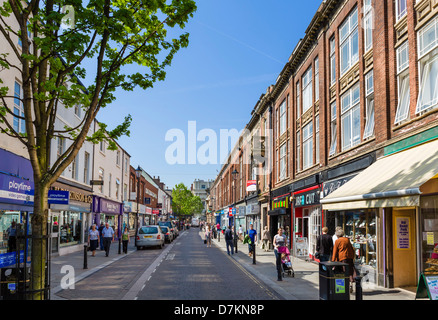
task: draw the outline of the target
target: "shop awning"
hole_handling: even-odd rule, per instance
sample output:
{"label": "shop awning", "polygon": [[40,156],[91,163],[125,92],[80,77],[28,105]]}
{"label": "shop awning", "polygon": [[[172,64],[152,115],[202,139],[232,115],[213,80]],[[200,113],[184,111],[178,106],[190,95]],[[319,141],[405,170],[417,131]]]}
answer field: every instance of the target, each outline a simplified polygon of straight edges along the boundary
{"label": "shop awning", "polygon": [[430,142],[395,154],[393,154],[380,159],[335,191],[319,201],[323,204],[323,210],[330,210],[334,211],[341,210],[370,208],[387,207],[411,207],[419,205],[420,187],[430,179],[438,177],[438,140]]}

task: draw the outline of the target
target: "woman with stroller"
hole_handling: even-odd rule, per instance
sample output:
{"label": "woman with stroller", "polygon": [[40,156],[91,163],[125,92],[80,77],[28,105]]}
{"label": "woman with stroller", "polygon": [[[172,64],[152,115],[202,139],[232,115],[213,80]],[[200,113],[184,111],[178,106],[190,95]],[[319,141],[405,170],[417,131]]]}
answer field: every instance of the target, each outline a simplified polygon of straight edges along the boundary
{"label": "woman with stroller", "polygon": [[284,229],[280,228],[278,230],[278,234],[274,236],[273,243],[274,248],[274,252],[276,259],[276,264],[277,272],[278,276],[277,281],[282,281],[282,272],[281,257],[281,253],[285,252],[286,239],[284,235],[283,234],[283,230]]}

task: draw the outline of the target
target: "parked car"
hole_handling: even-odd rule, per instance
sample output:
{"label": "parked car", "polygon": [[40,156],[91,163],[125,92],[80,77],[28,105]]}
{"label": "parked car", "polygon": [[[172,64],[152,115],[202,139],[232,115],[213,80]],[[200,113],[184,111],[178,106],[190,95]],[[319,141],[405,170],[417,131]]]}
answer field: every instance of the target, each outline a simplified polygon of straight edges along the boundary
{"label": "parked car", "polygon": [[163,248],[165,243],[165,235],[162,230],[160,226],[156,225],[147,225],[139,228],[137,236],[135,241],[135,245],[139,251],[140,247],[141,248],[153,246],[158,246],[159,248]]}
{"label": "parked car", "polygon": [[178,229],[173,222],[169,221],[159,221],[158,224],[160,226],[167,226],[173,234],[174,236],[174,240],[179,234]]}
{"label": "parked car", "polygon": [[174,239],[174,235],[173,234],[167,226],[161,226],[161,228],[165,236],[165,242],[171,243]]}

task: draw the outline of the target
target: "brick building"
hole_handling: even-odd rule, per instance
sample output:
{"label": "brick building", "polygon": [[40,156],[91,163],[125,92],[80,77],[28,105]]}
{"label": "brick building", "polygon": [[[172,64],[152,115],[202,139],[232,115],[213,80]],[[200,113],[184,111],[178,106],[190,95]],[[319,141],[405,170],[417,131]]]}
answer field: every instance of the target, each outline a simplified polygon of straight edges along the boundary
{"label": "brick building", "polygon": [[[355,266],[363,273],[368,272],[369,282],[388,287],[407,287],[416,285],[421,272],[433,272],[434,265],[430,263],[431,253],[438,240],[438,187],[437,172],[438,104],[438,8],[433,0],[405,0],[387,1],[365,0],[325,0],[320,6],[275,82],[259,100],[252,113],[247,127],[261,136],[265,143],[271,142],[266,163],[272,168],[269,175],[258,175],[256,192],[261,210],[261,227],[268,226],[273,236],[280,226],[288,229],[289,244],[295,256],[314,259],[317,238],[323,226],[328,226],[330,235],[335,233],[335,227],[341,226],[352,242],[356,252]],[[232,162],[233,152],[214,182],[214,210],[219,212],[235,203],[229,192],[235,185],[230,173],[237,167]],[[240,142],[235,149],[244,154],[252,154],[251,140]],[[253,162],[243,166],[242,184],[249,180]],[[251,195],[244,192],[237,198],[247,202]],[[267,137],[265,129],[271,129],[271,135]]]}

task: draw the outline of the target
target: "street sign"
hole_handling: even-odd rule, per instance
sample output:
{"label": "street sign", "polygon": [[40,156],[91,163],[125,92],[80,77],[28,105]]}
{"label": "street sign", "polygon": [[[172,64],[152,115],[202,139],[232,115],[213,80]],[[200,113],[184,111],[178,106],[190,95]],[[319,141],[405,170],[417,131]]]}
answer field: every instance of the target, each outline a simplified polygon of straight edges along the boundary
{"label": "street sign", "polygon": [[49,190],[48,193],[48,203],[51,204],[61,204],[68,205],[69,203],[69,197],[70,199],[69,191],[57,190]]}

